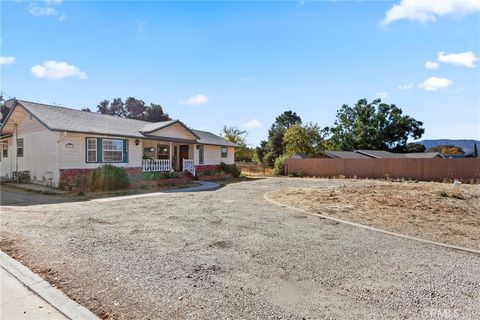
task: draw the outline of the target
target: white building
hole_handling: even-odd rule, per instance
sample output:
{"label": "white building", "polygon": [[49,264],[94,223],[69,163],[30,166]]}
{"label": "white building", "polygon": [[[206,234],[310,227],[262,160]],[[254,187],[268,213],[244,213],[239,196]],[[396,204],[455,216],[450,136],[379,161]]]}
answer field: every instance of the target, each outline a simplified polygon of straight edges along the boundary
{"label": "white building", "polygon": [[1,155],[0,174],[3,179],[10,179],[21,172],[28,172],[31,182],[57,187],[61,185],[62,179],[66,179],[68,175],[88,175],[90,171],[104,164],[110,164],[123,167],[128,171],[191,171],[194,175],[196,170],[213,168],[221,163],[234,164],[234,152],[237,145],[209,132],[190,129],[179,120],[174,120],[154,123],[42,104],[17,100],[8,100],[5,105],[11,109],[1,128],[0,143]]}

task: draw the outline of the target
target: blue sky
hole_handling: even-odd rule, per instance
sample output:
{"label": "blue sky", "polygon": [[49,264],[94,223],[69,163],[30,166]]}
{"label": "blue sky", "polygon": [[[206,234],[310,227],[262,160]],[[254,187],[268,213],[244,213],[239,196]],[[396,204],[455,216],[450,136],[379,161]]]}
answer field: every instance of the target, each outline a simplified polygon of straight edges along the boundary
{"label": "blue sky", "polygon": [[426,132],[423,138],[480,138],[480,0],[450,2],[401,0],[395,1],[249,2],[114,2],[49,0],[45,1],[1,1],[1,90],[20,99],[57,104],[74,108],[89,107],[94,110],[100,100],[132,96],[151,102],[160,103],[172,117],[180,119],[191,127],[219,133],[224,123],[249,130],[248,142],[253,145],[266,138],[268,129],[278,114],[289,109],[296,111],[305,122],[312,121],[324,126],[332,124],[337,110],[343,103],[352,104],[360,98],[373,99],[378,96],[388,103],[394,103],[410,115],[424,122]]}

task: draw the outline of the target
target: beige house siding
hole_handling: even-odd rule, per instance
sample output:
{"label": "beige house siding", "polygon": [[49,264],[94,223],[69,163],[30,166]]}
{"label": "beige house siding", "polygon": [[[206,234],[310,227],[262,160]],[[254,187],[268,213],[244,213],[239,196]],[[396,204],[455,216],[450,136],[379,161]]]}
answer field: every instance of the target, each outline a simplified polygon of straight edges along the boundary
{"label": "beige house siding", "polygon": [[[13,163],[12,150],[12,144],[13,140],[10,136],[9,138],[0,139],[0,171],[0,177],[3,178],[10,179],[12,174]],[[7,141],[8,147],[8,155],[7,157],[3,157],[3,143]]]}
{"label": "beige house siding", "polygon": [[[11,178],[13,171],[30,171],[31,182],[34,183],[52,186],[57,186],[59,181],[57,162],[57,140],[60,133],[50,131],[42,124],[28,113],[24,108],[19,106],[14,111],[10,117],[11,121],[17,125],[12,137],[7,139],[9,142],[9,153],[7,159],[2,159],[1,172],[1,176]],[[23,139],[23,157],[17,157],[17,143],[18,139]]]}
{"label": "beige house siding", "polygon": [[[96,168],[103,163],[86,163],[86,157],[85,146],[87,137],[98,138],[104,138],[128,140],[128,163],[112,163],[112,165],[123,167],[141,167],[142,163],[142,141],[137,145],[135,145],[135,138],[118,137],[90,134],[72,133],[68,132],[62,139],[59,144],[59,169],[87,169]],[[67,144],[71,144],[69,148],[67,148]]]}
{"label": "beige house siding", "polygon": [[192,133],[187,130],[181,125],[178,123],[176,123],[166,127],[150,133],[152,135],[163,137],[178,138],[178,139],[195,140],[197,139]]}
{"label": "beige house siding", "polygon": [[[228,151],[227,158],[221,158],[221,147],[219,146],[208,145],[204,145],[204,163],[201,165],[217,165],[223,162],[227,164],[234,164],[234,147],[227,147]],[[194,153],[194,157],[195,165],[200,165],[199,160],[199,151],[195,146]]]}

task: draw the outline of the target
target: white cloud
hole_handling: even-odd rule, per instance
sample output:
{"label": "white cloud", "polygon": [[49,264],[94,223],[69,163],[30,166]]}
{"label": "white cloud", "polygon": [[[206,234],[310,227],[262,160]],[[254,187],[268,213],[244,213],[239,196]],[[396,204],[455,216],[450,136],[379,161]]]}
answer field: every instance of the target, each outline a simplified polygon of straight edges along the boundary
{"label": "white cloud", "polygon": [[28,7],[29,13],[37,17],[50,16],[58,16],[59,21],[62,21],[66,19],[65,13],[56,9],[64,0],[43,0],[41,1],[32,1]]}
{"label": "white cloud", "polygon": [[436,69],[438,69],[439,65],[439,64],[435,62],[427,61],[425,64],[425,68],[433,70]]}
{"label": "white cloud", "polygon": [[382,92],[378,92],[376,93],[376,97],[383,99],[387,97],[388,96],[388,92],[384,91]]}
{"label": "white cloud", "polygon": [[14,63],[16,59],[14,56],[0,56],[0,65],[6,65]]}
{"label": "white cloud", "polygon": [[446,78],[430,77],[423,82],[418,85],[418,87],[423,89],[427,91],[436,91],[440,89],[446,88],[454,83],[450,80]]}
{"label": "white cloud", "polygon": [[52,80],[58,80],[69,77],[76,77],[80,79],[85,79],[87,78],[86,74],[77,67],[75,65],[71,65],[65,62],[61,62],[52,60],[49,60],[40,65],[33,66],[30,70],[30,72],[39,78],[44,78]]}
{"label": "white cloud", "polygon": [[248,129],[256,129],[262,127],[262,124],[256,119],[252,119],[244,125]]}
{"label": "white cloud", "polygon": [[469,52],[457,53],[446,54],[443,52],[439,52],[438,55],[438,60],[441,62],[468,67],[472,68],[475,67],[475,62],[479,60],[479,58],[475,56],[473,52],[471,51],[467,51]]}
{"label": "white cloud", "polygon": [[401,85],[397,86],[398,89],[403,91],[412,89],[413,88],[413,84],[404,84],[406,85]]}
{"label": "white cloud", "polygon": [[437,17],[449,15],[464,15],[480,11],[480,0],[401,0],[399,4],[395,4],[386,14],[382,22],[383,26],[395,21],[404,19],[422,22],[436,21]]}
{"label": "white cloud", "polygon": [[187,105],[199,105],[207,103],[209,101],[208,97],[202,94],[198,94],[196,95],[191,97],[185,100],[182,100],[181,102]]}

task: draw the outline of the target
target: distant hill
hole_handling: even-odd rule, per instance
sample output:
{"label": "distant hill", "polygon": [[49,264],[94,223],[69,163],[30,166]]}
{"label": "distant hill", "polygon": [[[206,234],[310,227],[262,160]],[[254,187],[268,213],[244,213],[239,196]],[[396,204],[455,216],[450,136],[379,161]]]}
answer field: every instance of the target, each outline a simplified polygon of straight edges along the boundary
{"label": "distant hill", "polygon": [[480,153],[480,142],[479,140],[467,139],[437,139],[433,140],[424,140],[418,141],[415,143],[422,144],[427,148],[425,149],[439,145],[453,145],[462,148],[465,153],[468,154],[473,152],[473,147],[474,143],[477,144],[477,148]]}

